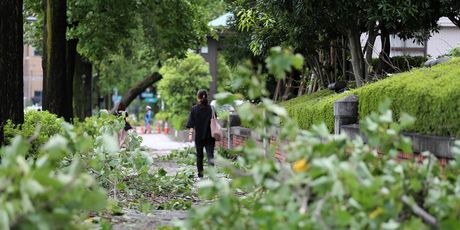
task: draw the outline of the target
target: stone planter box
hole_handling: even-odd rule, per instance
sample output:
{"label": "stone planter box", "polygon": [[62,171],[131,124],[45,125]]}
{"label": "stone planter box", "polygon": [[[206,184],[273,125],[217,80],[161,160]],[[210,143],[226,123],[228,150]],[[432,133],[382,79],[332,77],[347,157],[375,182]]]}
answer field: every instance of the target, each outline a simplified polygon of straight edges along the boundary
{"label": "stone planter box", "polygon": [[[451,150],[454,145],[456,139],[452,137],[443,137],[439,136],[423,135],[415,133],[406,133],[408,132],[402,134],[410,138],[412,142],[412,146],[414,153],[421,153],[427,151],[431,152],[433,154],[438,157],[452,159],[453,157]],[[353,139],[361,135],[364,141],[367,141],[365,137],[360,133],[359,126],[358,124],[353,124],[349,125],[341,125],[341,132],[345,133]]]}

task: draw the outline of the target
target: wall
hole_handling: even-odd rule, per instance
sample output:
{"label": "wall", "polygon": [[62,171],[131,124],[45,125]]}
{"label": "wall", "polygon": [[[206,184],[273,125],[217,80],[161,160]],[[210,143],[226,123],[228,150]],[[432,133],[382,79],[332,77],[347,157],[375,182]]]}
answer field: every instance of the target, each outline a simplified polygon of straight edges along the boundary
{"label": "wall", "polygon": [[[255,140],[259,147],[263,147],[263,140],[253,131],[247,128],[237,126],[235,127],[231,127],[230,136],[230,140],[231,149],[234,149],[245,144],[248,139]],[[272,136],[268,142],[268,147],[270,148],[275,147],[275,158],[280,161],[284,161],[286,156],[282,149],[282,145],[276,145],[278,142],[276,136]],[[216,142],[216,147],[220,147],[225,149],[229,149],[228,142],[228,136],[227,129],[222,129],[223,137],[221,140]]]}
{"label": "wall", "polygon": [[[391,36],[391,46],[392,48],[390,56],[402,56],[406,55],[413,56],[421,56],[428,55],[434,58],[447,53],[453,48],[460,46],[460,28],[456,27],[448,18],[443,17],[438,21],[439,27],[439,33],[433,33],[431,38],[427,42],[426,46],[422,44],[417,44],[414,40],[409,40],[405,41],[399,38],[400,37]],[[373,54],[373,58],[377,58],[381,50],[381,45],[380,36],[378,36],[375,42]],[[361,37],[361,43],[363,47],[366,43],[367,39],[367,34],[363,34]]]}
{"label": "wall", "polygon": [[42,57],[36,53],[34,48],[28,45],[24,45],[23,71],[24,87],[24,97],[27,99],[31,99],[34,95],[34,91],[43,91],[43,78],[42,61]]}

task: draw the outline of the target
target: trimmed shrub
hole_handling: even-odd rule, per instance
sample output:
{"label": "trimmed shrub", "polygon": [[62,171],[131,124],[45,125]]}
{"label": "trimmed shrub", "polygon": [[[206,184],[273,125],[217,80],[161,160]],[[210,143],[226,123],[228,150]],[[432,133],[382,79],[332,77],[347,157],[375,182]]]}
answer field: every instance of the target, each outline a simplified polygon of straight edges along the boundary
{"label": "trimmed shrub", "polygon": [[40,131],[33,141],[32,141],[30,150],[28,156],[36,156],[40,146],[47,142],[51,136],[63,133],[63,128],[61,124],[65,121],[61,118],[59,118],[54,114],[50,113],[46,111],[40,111],[30,110],[25,113],[24,118],[24,123],[20,125],[15,125],[9,120],[4,128],[5,138],[8,144],[15,137],[13,136],[19,135],[27,139],[33,137],[35,132],[37,131],[37,127],[40,126]]}
{"label": "trimmed shrub", "polygon": [[[288,101],[282,104],[287,110],[289,114],[298,124],[301,129],[309,129],[312,125],[319,124],[324,122],[330,131],[332,131],[334,127],[333,105],[335,101],[340,99],[351,93],[347,92],[339,94],[333,94],[333,91],[328,90],[324,90],[308,95],[302,96],[298,98]],[[291,101],[295,100],[294,103]]]}
{"label": "trimmed shrub", "polygon": [[391,108],[397,118],[403,111],[417,118],[414,125],[405,130],[426,134],[431,134],[445,136],[460,136],[460,59],[458,58],[431,68],[424,68],[396,75],[380,81],[355,90],[354,91],[359,97],[359,108],[360,120],[374,111],[378,110],[378,103],[386,97],[390,98],[393,102]]}
{"label": "trimmed shrub", "polygon": [[359,115],[361,120],[373,111],[377,111],[379,103],[388,97],[393,102],[391,108],[397,118],[403,111],[417,118],[413,126],[408,127],[405,131],[444,136],[453,136],[460,137],[460,58],[456,58],[446,63],[441,64],[431,68],[423,68],[408,72],[392,76],[388,78],[345,93],[328,95],[322,91],[314,94],[304,96],[282,103],[286,108],[291,117],[298,122],[299,126],[303,129],[308,129],[314,124],[325,122],[329,130],[333,130],[334,121],[333,112],[333,104],[335,101],[353,93],[358,95],[359,99]]}
{"label": "trimmed shrub", "polygon": [[289,106],[298,104],[312,99],[322,97],[329,95],[334,94],[334,91],[327,89],[312,93],[314,94],[308,94],[285,101],[280,104],[286,107],[290,107]]}

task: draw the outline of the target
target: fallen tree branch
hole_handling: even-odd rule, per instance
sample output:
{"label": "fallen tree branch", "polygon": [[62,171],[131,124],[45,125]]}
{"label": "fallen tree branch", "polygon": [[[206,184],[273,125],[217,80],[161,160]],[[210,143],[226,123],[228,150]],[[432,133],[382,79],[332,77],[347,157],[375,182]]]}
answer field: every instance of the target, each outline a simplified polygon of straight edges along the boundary
{"label": "fallen tree branch", "polygon": [[322,207],[324,204],[326,200],[329,196],[329,194],[326,194],[318,203],[314,212],[314,216],[318,219],[321,224],[323,228],[323,229],[330,230],[331,228],[327,225],[322,217],[321,213]]}
{"label": "fallen tree branch", "polygon": [[[131,102],[141,93],[148,87],[162,79],[162,75],[158,72],[154,72],[144,78],[126,92],[122,99],[120,103],[123,103],[127,108]],[[119,105],[113,105],[115,106],[111,109],[111,113],[114,113],[117,108],[115,108]]]}
{"label": "fallen tree branch", "polygon": [[419,217],[426,223],[430,225],[435,228],[438,228],[437,221],[435,217],[434,217],[422,208],[416,204],[417,203],[411,201],[408,196],[403,196],[401,199],[403,203],[411,208],[414,214],[415,214]]}

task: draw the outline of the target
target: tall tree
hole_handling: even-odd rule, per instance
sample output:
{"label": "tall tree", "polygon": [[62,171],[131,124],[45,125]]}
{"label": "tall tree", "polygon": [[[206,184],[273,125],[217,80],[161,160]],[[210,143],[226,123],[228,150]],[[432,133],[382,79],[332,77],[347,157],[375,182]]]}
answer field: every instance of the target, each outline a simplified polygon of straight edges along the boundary
{"label": "tall tree", "polygon": [[[46,85],[62,85],[61,89],[66,89],[72,96],[72,81],[76,88],[90,88],[76,85],[84,82],[77,79],[71,79],[77,72],[81,74],[83,70],[78,70],[83,65],[75,65],[76,63],[89,62],[96,66],[114,54],[133,52],[138,43],[144,44],[143,49],[147,69],[155,71],[160,60],[175,56],[183,56],[188,49],[197,47],[207,32],[207,27],[202,8],[203,1],[193,2],[186,0],[156,1],[144,0],[135,1],[114,0],[67,0],[67,25],[63,26],[67,31],[67,59],[63,58],[60,60],[66,60],[66,68],[58,67],[60,71],[67,73],[67,81],[65,86],[61,83],[47,81]],[[57,13],[46,5],[59,1],[43,0],[48,11],[44,12],[46,17],[37,16],[44,19],[46,25],[44,28],[51,33],[56,31],[51,29],[52,24],[48,22]],[[47,37],[48,32],[44,34],[45,72],[57,72],[54,65],[48,69],[49,61],[46,56],[49,50],[46,46],[50,39],[56,39],[55,35]],[[57,111],[71,108],[73,104],[66,99],[65,107],[51,111],[63,116],[64,112]],[[157,81],[158,77],[152,78],[148,76],[158,75],[149,72],[143,80],[149,80],[147,87]],[[26,8],[38,9],[36,1],[28,0]],[[136,95],[145,89],[141,87],[134,87],[130,91]],[[52,91],[52,87],[44,87],[44,96]],[[45,108],[50,107],[44,98]],[[125,103],[129,104],[130,100],[127,96]],[[175,19],[171,21],[171,15],[174,15]],[[142,80],[139,84],[146,85]],[[60,14],[60,20],[65,15]],[[57,22],[55,17],[53,23]],[[59,6],[63,6],[61,1]],[[100,76],[101,81],[104,76]],[[75,104],[74,96],[74,106],[80,103]]]}
{"label": "tall tree", "polygon": [[70,121],[72,117],[72,113],[69,111],[72,106],[72,101],[68,94],[68,90],[71,90],[71,81],[68,77],[66,66],[66,52],[67,44],[66,39],[67,23],[67,19],[66,15],[67,11],[67,0],[44,0],[44,9],[45,15],[44,19],[43,54],[43,108],[48,111],[64,118],[65,120]]}
{"label": "tall tree", "polygon": [[17,124],[22,123],[24,119],[23,104],[23,23],[22,8],[23,4],[22,0],[2,0],[0,3],[0,83],[0,146],[4,143],[3,127],[8,119],[11,119],[13,123]]}
{"label": "tall tree", "polygon": [[[379,32],[388,31],[384,37],[388,38],[390,33],[399,35],[404,38],[419,37],[434,29],[438,17],[436,13],[439,4],[434,0],[413,1],[393,0],[360,0],[354,1],[336,0],[314,1],[310,0],[298,1],[272,0],[245,0],[241,1],[229,0],[236,9],[237,14],[240,18],[240,24],[252,31],[251,36],[252,40],[251,44],[252,50],[265,50],[274,45],[292,46],[299,52],[306,53],[307,60],[312,59],[312,63],[307,62],[313,70],[318,69],[326,69],[337,65],[338,56],[346,58],[347,54],[337,55],[341,48],[347,48],[350,56],[355,80],[358,86],[362,85],[368,74],[366,62],[364,56],[366,51],[367,60],[371,58],[373,44]],[[339,71],[315,71],[318,76],[326,73],[326,77],[320,76],[323,81],[331,81],[331,76]],[[368,31],[371,39],[365,44],[361,43],[360,36]],[[341,41],[341,37],[345,37],[348,45]],[[345,63],[341,67],[346,70]],[[323,57],[331,56],[330,60]],[[386,46],[384,52],[391,46]],[[329,67],[323,64],[328,63]]]}
{"label": "tall tree", "polygon": [[75,67],[73,79],[73,107],[74,115],[81,120],[92,115],[92,64],[88,61],[81,57],[81,55],[77,53],[75,60]]}

